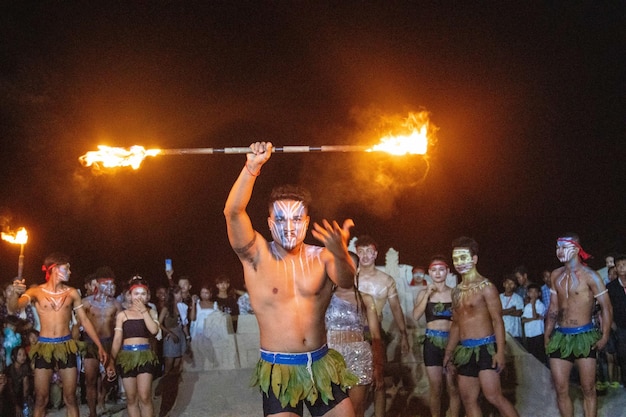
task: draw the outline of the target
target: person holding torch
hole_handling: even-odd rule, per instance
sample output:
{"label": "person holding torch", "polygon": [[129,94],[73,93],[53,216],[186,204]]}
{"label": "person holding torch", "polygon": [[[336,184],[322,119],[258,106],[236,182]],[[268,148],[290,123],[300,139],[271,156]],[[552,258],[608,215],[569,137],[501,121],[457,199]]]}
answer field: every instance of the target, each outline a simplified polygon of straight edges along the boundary
{"label": "person holding torch", "polygon": [[325,220],[320,224],[314,224],[313,236],[323,243],[324,247],[309,245],[304,243],[309,221],[309,193],[299,187],[287,186],[275,188],[270,198],[268,224],[273,240],[269,242],[254,228],[246,209],[251,197],[254,185],[261,172],[261,168],[271,157],[273,147],[270,142],[256,142],[251,145],[247,160],[229,194],[224,209],[229,242],[242,263],[245,282],[260,330],[261,357],[253,376],[253,383],[259,385],[262,391],[264,414],[277,416],[302,415],[304,403],[313,416],[329,416],[354,417],[353,407],[346,393],[348,387],[357,383],[358,379],[347,370],[343,357],[337,352],[328,348],[326,342],[325,313],[330,301],[334,285],[351,290],[356,267],[349,255],[347,246],[352,220],[345,220],[343,225]]}
{"label": "person holding torch", "polygon": [[16,280],[14,284],[15,290],[8,302],[12,309],[23,308],[31,302],[37,311],[41,322],[41,329],[38,343],[32,346],[29,354],[34,364],[34,380],[35,402],[34,417],[45,417],[49,396],[49,388],[54,368],[58,367],[63,384],[63,397],[68,417],[79,417],[79,411],[76,397],[77,377],[77,361],[78,345],[71,335],[69,324],[72,320],[72,311],[83,325],[85,331],[97,347],[99,361],[106,366],[107,355],[101,344],[96,331],[84,311],[80,295],[76,289],[67,285],[71,273],[68,255],[53,253],[46,258],[42,269],[45,273],[46,283],[27,289],[24,280]]}

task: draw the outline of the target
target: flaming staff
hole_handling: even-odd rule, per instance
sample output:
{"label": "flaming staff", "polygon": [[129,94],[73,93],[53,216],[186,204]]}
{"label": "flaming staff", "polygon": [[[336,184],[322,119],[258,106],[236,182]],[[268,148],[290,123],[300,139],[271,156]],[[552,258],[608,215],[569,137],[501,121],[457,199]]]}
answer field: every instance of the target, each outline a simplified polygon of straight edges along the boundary
{"label": "flaming staff", "polygon": [[15,233],[6,233],[2,232],[1,235],[2,240],[4,240],[14,244],[20,244],[20,253],[18,259],[18,274],[17,279],[21,280],[23,271],[24,261],[24,247],[28,240],[28,234],[26,228],[22,227]]}
{"label": "flaming staff", "polygon": [[[356,145],[335,145],[309,146],[305,145],[274,147],[272,152],[281,153],[347,152],[384,152],[395,155],[415,154],[426,155],[429,143],[429,136],[435,132],[437,128],[429,124],[427,117],[427,111],[415,114],[411,113],[402,127],[406,134],[395,135],[391,134],[384,136],[378,144],[371,147]],[[142,146],[136,145],[128,149],[124,148],[99,145],[97,151],[90,151],[78,158],[80,162],[84,167],[94,166],[100,168],[109,168],[130,166],[134,169],[138,169],[145,158],[150,156],[165,155],[229,154],[243,154],[252,152],[249,147],[201,148],[155,149],[146,149]]]}

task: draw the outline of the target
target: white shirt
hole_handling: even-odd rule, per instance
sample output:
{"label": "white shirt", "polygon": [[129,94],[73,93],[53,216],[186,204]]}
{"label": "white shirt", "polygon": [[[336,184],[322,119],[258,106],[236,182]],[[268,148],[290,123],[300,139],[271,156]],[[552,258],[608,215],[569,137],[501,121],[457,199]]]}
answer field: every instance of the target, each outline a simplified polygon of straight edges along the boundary
{"label": "white shirt", "polygon": [[[544,334],[544,319],[539,319],[528,322],[524,324],[524,329],[526,337],[535,337]],[[545,307],[541,300],[537,300],[535,304],[535,309],[537,314],[543,318],[545,311]],[[533,318],[532,310],[532,306],[529,302],[524,308],[523,312],[522,317],[527,318]]]}
{"label": "white shirt", "polygon": [[[503,320],[506,333],[507,332],[514,337],[522,337],[521,322],[521,317],[512,316],[508,315],[503,315]],[[500,299],[503,310],[508,309],[513,307],[517,310],[523,311],[524,307],[524,302],[522,298],[517,294],[514,293],[510,296],[506,296],[504,293],[500,293]]]}

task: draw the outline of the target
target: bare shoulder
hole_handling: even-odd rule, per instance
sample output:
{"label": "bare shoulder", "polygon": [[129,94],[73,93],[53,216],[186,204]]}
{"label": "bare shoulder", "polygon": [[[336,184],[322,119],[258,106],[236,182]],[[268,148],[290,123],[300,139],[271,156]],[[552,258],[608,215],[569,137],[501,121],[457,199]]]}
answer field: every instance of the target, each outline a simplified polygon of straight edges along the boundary
{"label": "bare shoulder", "polygon": [[393,277],[377,268],[376,267],[374,274],[375,279],[385,283],[389,285],[390,284],[395,283],[395,281]]}

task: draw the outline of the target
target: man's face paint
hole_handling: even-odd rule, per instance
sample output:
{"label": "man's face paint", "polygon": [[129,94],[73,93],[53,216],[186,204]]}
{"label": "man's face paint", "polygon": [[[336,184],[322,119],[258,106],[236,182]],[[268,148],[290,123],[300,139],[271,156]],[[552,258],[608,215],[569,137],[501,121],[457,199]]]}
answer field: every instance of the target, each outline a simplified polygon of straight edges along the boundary
{"label": "man's face paint", "polygon": [[368,266],[374,263],[376,259],[377,255],[377,251],[373,245],[369,245],[367,246],[359,246],[356,250],[357,255],[359,258],[359,264],[364,266]]}
{"label": "man's face paint", "polygon": [[70,263],[66,264],[56,265],[54,268],[58,278],[62,281],[66,281],[65,282],[69,281],[69,278],[71,273],[70,268]]}
{"label": "man's face paint", "polygon": [[461,274],[464,274],[468,272],[475,266],[475,262],[471,254],[469,249],[465,248],[453,248],[452,258],[455,269]]}
{"label": "man's face paint", "polygon": [[268,221],[272,237],[274,241],[287,250],[292,250],[304,241],[309,221],[306,208],[301,201],[285,200],[274,201],[272,212]]}
{"label": "man's face paint", "polygon": [[107,297],[113,297],[115,294],[115,284],[113,280],[111,279],[99,279],[97,282],[98,293],[103,295]]}
{"label": "man's face paint", "polygon": [[560,262],[564,263],[568,262],[576,256],[577,252],[577,247],[573,243],[562,241],[557,241],[556,251],[556,255]]}

